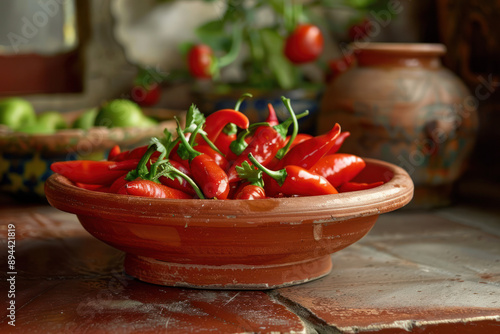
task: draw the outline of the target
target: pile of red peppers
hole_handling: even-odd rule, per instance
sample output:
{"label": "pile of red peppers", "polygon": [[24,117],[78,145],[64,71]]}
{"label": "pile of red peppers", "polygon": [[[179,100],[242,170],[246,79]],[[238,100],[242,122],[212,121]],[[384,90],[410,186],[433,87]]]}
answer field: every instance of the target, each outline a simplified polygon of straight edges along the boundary
{"label": "pile of red peppers", "polygon": [[282,97],[283,103],[291,116],[280,124],[272,105],[268,104],[269,116],[265,122],[250,124],[247,116],[238,110],[242,100],[250,95],[245,93],[233,109],[219,110],[206,117],[193,105],[189,108],[184,128],[178,120],[175,135],[166,130],[163,138],[153,137],[149,145],[121,152],[119,145],[113,148],[105,161],[78,160],[52,163],[51,170],[68,178],[77,186],[88,190],[137,196],[176,199],[258,199],[282,197],[326,195],[367,189],[379,186],[384,182],[360,183],[351,181],[365,168],[365,161],[358,156],[337,152],[350,133],[342,132],[339,124],[335,124],[329,132],[316,136],[299,133],[297,119],[307,116],[308,112],[296,115],[291,106],[289,99]]}

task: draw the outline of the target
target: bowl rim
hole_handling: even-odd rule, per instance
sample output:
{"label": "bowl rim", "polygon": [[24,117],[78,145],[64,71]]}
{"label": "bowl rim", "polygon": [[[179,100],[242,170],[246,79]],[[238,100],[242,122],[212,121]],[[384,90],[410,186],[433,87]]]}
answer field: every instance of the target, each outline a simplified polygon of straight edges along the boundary
{"label": "bowl rim", "polygon": [[[168,224],[182,224],[188,219],[191,225],[199,223],[203,225],[209,222],[216,225],[239,224],[272,223],[278,218],[291,224],[306,221],[317,223],[336,221],[381,214],[395,210],[409,203],[413,196],[414,185],[408,173],[402,168],[393,164],[375,159],[365,158],[368,168],[372,166],[381,167],[391,172],[393,177],[382,185],[372,189],[328,195],[281,198],[273,198],[257,200],[169,199],[150,198],[90,191],[78,187],[62,175],[52,174],[45,183],[45,193],[49,204],[60,210],[84,216],[97,216],[105,219],[120,220],[127,222],[146,222],[153,225],[165,225],[165,217],[169,218]],[[202,223],[193,221],[199,213],[206,220]]]}
{"label": "bowl rim", "polygon": [[[132,127],[134,126],[108,128],[103,126],[95,126],[88,129],[70,128],[62,129],[50,134],[42,133],[25,133],[13,130],[4,125],[0,125],[0,147],[2,147],[1,153],[7,153],[15,156],[39,153],[48,156],[62,155],[77,152],[81,146],[86,150],[96,148],[102,150],[109,149],[118,144],[129,146],[134,144],[143,139],[148,138],[162,131],[167,128],[171,129],[175,128],[174,116],[178,117],[183,122],[186,112],[182,110],[178,110],[162,108],[142,108],[145,115],[158,118],[159,122],[155,125],[144,127]],[[74,117],[87,109],[63,112],[63,117],[68,118]],[[52,148],[54,143],[58,143],[57,148]]]}

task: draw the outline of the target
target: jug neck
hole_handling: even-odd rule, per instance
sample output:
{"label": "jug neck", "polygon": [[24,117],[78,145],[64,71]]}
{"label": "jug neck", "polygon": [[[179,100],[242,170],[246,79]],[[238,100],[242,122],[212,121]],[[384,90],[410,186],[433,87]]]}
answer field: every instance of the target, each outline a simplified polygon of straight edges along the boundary
{"label": "jug neck", "polygon": [[446,53],[446,47],[441,44],[407,43],[364,43],[362,44],[353,46],[354,53],[356,54],[357,62],[359,67],[374,66],[409,67],[423,67],[432,69],[441,67],[441,61],[440,57]]}

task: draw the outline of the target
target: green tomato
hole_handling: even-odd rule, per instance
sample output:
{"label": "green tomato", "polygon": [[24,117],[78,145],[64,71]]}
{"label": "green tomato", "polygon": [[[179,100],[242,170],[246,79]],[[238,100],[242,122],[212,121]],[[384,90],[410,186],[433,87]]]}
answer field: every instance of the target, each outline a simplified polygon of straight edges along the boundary
{"label": "green tomato", "polygon": [[158,121],[150,117],[146,116],[144,116],[142,120],[139,124],[136,125],[139,127],[152,127],[157,125],[158,123]]}
{"label": "green tomato", "polygon": [[72,125],[73,128],[77,128],[87,130],[93,127],[95,122],[98,110],[97,108],[93,108],[86,111],[79,115],[79,116],[74,122]]}
{"label": "green tomato", "polygon": [[36,124],[24,125],[16,129],[16,131],[21,132],[28,134],[52,134],[56,132],[57,131],[53,128],[48,127],[45,125],[34,123]]}
{"label": "green tomato", "polygon": [[0,124],[6,125],[15,130],[17,130],[19,127],[31,125],[36,123],[36,114],[33,107],[30,102],[21,98],[13,97],[11,98],[7,98],[0,101]]}
{"label": "green tomato", "polygon": [[109,128],[114,127],[131,127],[140,126],[144,121],[144,115],[140,107],[135,103],[129,100],[123,99],[117,99],[109,102],[100,107],[95,120],[95,126],[104,126]]}
{"label": "green tomato", "polygon": [[38,115],[37,122],[37,124],[43,127],[54,130],[54,131],[67,128],[67,124],[66,121],[62,115],[62,114],[56,111],[47,111]]}

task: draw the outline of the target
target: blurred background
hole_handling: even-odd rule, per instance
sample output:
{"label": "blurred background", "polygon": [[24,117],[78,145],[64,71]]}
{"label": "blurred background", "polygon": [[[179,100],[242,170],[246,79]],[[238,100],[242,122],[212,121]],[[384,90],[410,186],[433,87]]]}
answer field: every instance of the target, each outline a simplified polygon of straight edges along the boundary
{"label": "blurred background", "polygon": [[[472,96],[477,110],[478,125],[474,130],[473,146],[458,180],[452,180],[452,197],[456,200],[497,202],[500,197],[498,169],[500,165],[499,132],[495,129],[499,120],[500,102],[498,91],[500,64],[500,30],[497,18],[500,11],[500,1],[399,0],[252,1],[82,0],[3,0],[0,7],[0,97],[21,97],[31,102],[37,113],[49,110],[67,112],[91,108],[113,99],[129,99],[153,109],[184,110],[195,100],[207,114],[225,103],[213,101],[213,94],[250,91],[255,95],[260,91],[277,91],[282,95],[293,95],[302,90],[313,90],[319,94],[308,98],[320,103],[328,87],[351,66],[347,51],[352,45],[373,42],[396,43],[443,43],[448,51],[440,57],[445,68],[458,77],[468,90],[463,97]],[[323,33],[324,47],[320,57],[313,63],[289,65],[273,47],[282,46],[287,33],[301,21],[317,25]],[[193,45],[208,44],[221,63],[227,61],[207,79],[194,76],[188,67],[188,51]],[[311,132],[317,132],[317,118],[311,118],[307,126]],[[153,85],[157,91],[153,98],[144,96]],[[256,47],[258,40],[262,45],[262,50]],[[133,89],[138,85],[144,89],[138,91]],[[303,102],[311,110],[317,108]],[[326,112],[318,106],[317,113]],[[251,63],[258,58],[260,63]]]}

